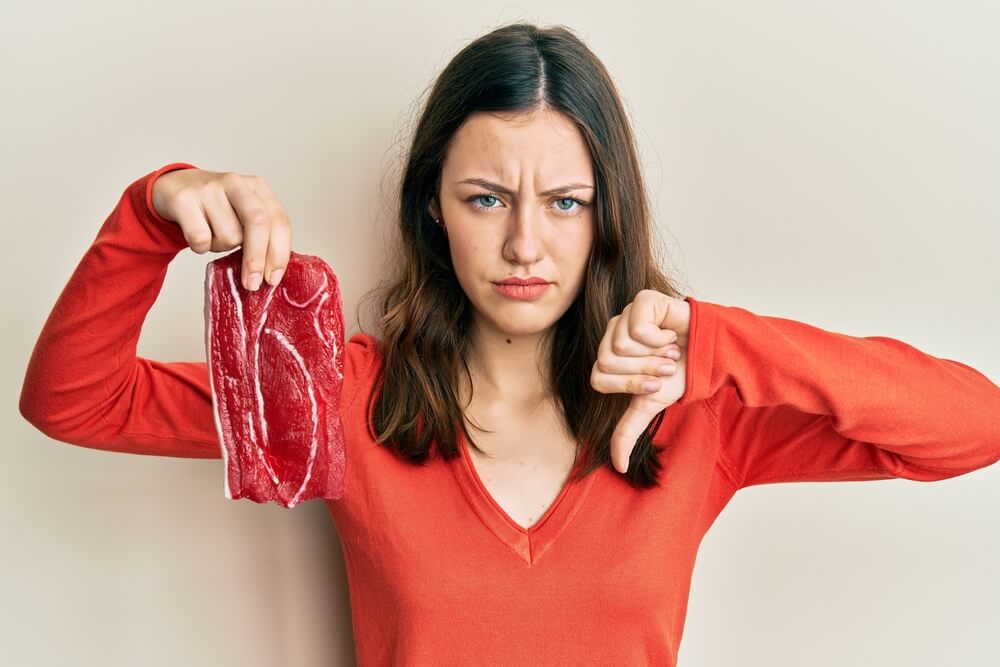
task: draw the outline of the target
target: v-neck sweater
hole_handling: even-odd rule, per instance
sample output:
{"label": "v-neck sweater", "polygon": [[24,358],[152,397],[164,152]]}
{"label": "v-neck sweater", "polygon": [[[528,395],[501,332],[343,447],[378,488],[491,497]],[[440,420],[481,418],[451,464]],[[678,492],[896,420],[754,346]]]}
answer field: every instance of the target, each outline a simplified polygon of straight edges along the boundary
{"label": "v-neck sweater", "polygon": [[[850,336],[793,320],[685,296],[691,307],[685,393],[666,412],[652,442],[663,447],[660,486],[640,491],[609,466],[565,485],[538,521],[526,529],[512,520],[482,484],[462,438],[459,457],[416,466],[402,461],[369,436],[369,395],[379,380],[382,360],[377,339],[357,332],[345,344],[345,375],[340,408],[347,445],[346,487],[342,499],[324,499],[339,536],[346,562],[357,661],[361,665],[675,665],[682,636],[692,573],[701,539],[738,489],[780,482],[856,481],[898,478],[929,482],[963,474],[1000,461],[1000,389],[980,372],[958,361],[935,357],[892,337]],[[42,432],[59,441],[104,450],[177,457],[221,458],[205,361],[160,361],[135,355],[141,327],[162,286],[171,259],[188,245],[179,226],[159,215],[151,203],[152,184],[160,174],[194,165],[176,161],[129,184],[74,271],[44,325],[28,365],[20,402],[21,413]]]}

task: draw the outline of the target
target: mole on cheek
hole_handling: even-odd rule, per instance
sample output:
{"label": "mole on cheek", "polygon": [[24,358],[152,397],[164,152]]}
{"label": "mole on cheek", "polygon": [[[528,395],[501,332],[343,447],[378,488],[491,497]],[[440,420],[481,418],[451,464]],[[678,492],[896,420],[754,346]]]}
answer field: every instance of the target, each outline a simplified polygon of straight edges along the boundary
{"label": "mole on cheek", "polygon": [[506,341],[509,345],[511,342],[511,340],[510,339],[506,339]]}

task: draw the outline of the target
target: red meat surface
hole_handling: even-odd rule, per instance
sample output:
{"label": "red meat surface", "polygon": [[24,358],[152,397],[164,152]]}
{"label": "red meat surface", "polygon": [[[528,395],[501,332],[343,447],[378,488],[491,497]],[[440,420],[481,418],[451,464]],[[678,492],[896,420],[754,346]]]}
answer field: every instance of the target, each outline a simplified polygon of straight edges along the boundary
{"label": "red meat surface", "polygon": [[245,289],[241,282],[242,248],[207,264],[205,284],[206,346],[214,415],[225,468],[225,498],[233,499],[247,498],[259,503],[274,502],[287,509],[312,498],[340,498],[343,494],[346,463],[343,428],[339,409],[344,373],[344,331],[342,302],[336,275],[321,258],[292,252],[283,278],[276,287],[263,282],[257,292]]}

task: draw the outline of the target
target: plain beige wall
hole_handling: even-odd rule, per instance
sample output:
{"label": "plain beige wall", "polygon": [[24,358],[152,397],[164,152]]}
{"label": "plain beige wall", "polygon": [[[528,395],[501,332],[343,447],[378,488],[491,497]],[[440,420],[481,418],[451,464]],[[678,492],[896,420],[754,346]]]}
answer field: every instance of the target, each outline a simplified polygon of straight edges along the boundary
{"label": "plain beige wall", "polygon": [[[16,409],[25,365],[41,325],[80,257],[129,182],[174,160],[267,177],[292,216],[295,249],[325,257],[340,277],[351,335],[358,298],[375,284],[398,164],[422,93],[458,48],[497,25],[518,19],[570,25],[586,39],[616,78],[638,133],[650,191],[674,272],[696,297],[805,321],[849,334],[894,336],[935,355],[963,361],[999,380],[1000,280],[1000,71],[998,3],[984,2],[524,3],[496,6],[486,3],[200,2],[4,2],[0,11],[1,162],[4,241],[3,427],[6,431],[0,635],[4,665],[351,665],[351,629],[342,558],[334,528],[320,500],[290,510],[223,499],[221,462],[118,455],[57,443],[27,425]],[[944,481],[772,485],[741,490],[708,534],[700,551],[680,655],[682,666],[1000,665],[1000,465]],[[144,328],[139,354],[166,360],[203,359],[202,282],[206,256],[179,254]]]}

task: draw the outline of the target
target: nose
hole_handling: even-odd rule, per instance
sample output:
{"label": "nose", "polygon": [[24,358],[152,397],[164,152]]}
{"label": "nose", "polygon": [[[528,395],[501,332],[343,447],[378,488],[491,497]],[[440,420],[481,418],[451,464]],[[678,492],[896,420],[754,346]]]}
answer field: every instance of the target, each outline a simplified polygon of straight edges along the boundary
{"label": "nose", "polygon": [[504,253],[508,261],[527,266],[535,263],[544,257],[544,246],[542,237],[544,221],[544,213],[539,211],[534,207],[518,203],[509,219],[510,222],[505,243]]}

